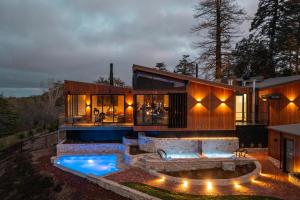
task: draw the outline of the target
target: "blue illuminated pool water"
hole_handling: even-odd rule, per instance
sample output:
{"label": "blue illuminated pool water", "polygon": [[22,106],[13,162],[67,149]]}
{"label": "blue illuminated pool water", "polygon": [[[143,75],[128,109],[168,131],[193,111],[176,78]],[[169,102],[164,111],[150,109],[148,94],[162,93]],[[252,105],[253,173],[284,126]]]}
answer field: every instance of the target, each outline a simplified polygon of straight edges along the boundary
{"label": "blue illuminated pool water", "polygon": [[186,159],[195,158],[199,158],[199,155],[196,153],[167,153],[167,158],[170,159]]}
{"label": "blue illuminated pool water", "polygon": [[86,175],[89,174],[100,176],[106,175],[117,171],[119,170],[117,166],[118,160],[117,155],[112,154],[109,154],[105,155],[63,155],[56,159],[55,163],[64,167],[81,173]]}
{"label": "blue illuminated pool water", "polygon": [[207,152],[202,154],[204,155],[204,156],[208,158],[230,158],[234,157],[234,154],[233,153],[219,152]]}

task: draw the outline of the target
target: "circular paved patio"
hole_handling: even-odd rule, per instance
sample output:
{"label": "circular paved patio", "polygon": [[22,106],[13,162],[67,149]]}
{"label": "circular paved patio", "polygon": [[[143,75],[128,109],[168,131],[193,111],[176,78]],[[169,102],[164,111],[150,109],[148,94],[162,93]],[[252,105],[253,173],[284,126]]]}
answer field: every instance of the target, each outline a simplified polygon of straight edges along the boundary
{"label": "circular paved patio", "polygon": [[145,171],[137,168],[131,168],[125,171],[110,175],[105,178],[118,182],[138,182],[146,184],[165,189],[176,192],[182,192],[194,194],[209,195],[257,195],[279,197],[277,198],[292,200],[296,200],[300,199],[300,188],[288,182],[288,178],[287,174],[282,172],[271,163],[267,158],[267,152],[260,152],[258,153],[251,153],[250,155],[254,157],[261,163],[262,167],[262,176],[257,179],[251,183],[227,187],[213,186],[210,189],[206,186],[198,186],[188,185],[185,188],[183,185],[161,180],[156,177],[152,176]]}

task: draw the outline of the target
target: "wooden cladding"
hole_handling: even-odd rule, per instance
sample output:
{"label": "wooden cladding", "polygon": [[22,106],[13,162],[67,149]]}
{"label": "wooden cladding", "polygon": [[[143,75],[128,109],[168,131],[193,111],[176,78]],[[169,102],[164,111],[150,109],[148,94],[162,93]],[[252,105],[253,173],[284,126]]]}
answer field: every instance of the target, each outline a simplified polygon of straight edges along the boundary
{"label": "wooden cladding", "polygon": [[[261,113],[263,112],[268,114],[265,115],[265,119],[268,119],[269,125],[280,125],[287,124],[300,123],[300,82],[294,82],[260,90],[259,93],[259,112]],[[262,99],[267,96],[273,96],[273,98]],[[280,95],[280,99],[274,99],[274,97]]]}
{"label": "wooden cladding", "polygon": [[178,94],[169,94],[169,120],[168,127],[171,128],[186,128],[187,126],[187,95],[186,93],[180,94],[176,93]]}

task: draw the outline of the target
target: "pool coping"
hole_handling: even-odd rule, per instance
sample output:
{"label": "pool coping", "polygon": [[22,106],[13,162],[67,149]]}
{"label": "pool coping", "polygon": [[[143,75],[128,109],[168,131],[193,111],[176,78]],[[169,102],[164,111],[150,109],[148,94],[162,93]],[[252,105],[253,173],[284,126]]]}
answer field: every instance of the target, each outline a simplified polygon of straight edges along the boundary
{"label": "pool coping", "polygon": [[262,169],[261,165],[258,160],[253,160],[253,161],[256,166],[256,168],[251,172],[242,176],[237,177],[229,179],[196,179],[182,178],[170,176],[162,173],[158,172],[155,170],[148,169],[147,171],[152,175],[161,178],[165,179],[164,180],[182,184],[183,182],[188,181],[190,184],[202,186],[203,185],[207,185],[208,181],[217,186],[227,186],[231,185],[247,183],[259,177],[261,173],[261,169]]}
{"label": "pool coping", "polygon": [[[121,170],[102,176],[97,176],[90,174],[86,175],[77,171],[69,169],[53,162],[53,165],[59,169],[66,172],[80,177],[86,179],[91,182],[96,184],[101,187],[107,190],[109,190],[124,197],[135,200],[160,200],[160,199],[149,195],[144,193],[128,187],[107,179],[105,177],[119,172],[123,170]],[[54,160],[54,157],[51,157],[51,161]]]}

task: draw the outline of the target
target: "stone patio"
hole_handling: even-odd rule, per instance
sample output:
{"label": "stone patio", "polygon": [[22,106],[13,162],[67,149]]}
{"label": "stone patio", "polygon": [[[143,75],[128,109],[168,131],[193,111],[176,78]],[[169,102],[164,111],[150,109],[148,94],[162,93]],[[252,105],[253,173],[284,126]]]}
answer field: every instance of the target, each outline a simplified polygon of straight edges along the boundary
{"label": "stone patio", "polygon": [[282,172],[277,168],[267,159],[268,157],[266,152],[260,152],[258,153],[250,153],[250,155],[254,157],[261,163],[262,167],[262,176],[248,184],[236,185],[223,187],[219,186],[218,187],[214,186],[210,188],[206,186],[196,186],[188,185],[184,188],[183,184],[178,184],[160,179],[149,174],[141,169],[137,168],[131,168],[125,171],[111,175],[105,177],[111,180],[118,182],[138,182],[147,184],[172,191],[178,192],[182,192],[194,194],[209,195],[254,195],[271,196],[283,199],[292,200],[298,200],[300,196],[300,188],[288,182],[288,175]]}

